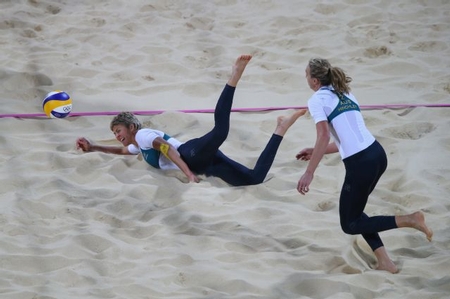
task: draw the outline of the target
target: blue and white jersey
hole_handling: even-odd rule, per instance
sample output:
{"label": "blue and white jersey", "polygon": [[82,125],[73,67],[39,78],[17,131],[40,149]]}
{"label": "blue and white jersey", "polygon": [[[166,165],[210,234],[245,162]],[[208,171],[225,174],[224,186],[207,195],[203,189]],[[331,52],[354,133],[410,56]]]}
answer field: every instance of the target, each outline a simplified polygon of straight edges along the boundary
{"label": "blue and white jersey", "polygon": [[133,154],[137,154],[142,153],[144,160],[149,164],[154,167],[166,170],[171,169],[178,169],[178,166],[169,159],[163,155],[162,156],[160,151],[153,149],[153,141],[158,137],[165,139],[169,143],[176,149],[183,143],[176,139],[169,136],[162,131],[145,128],[140,130],[136,134],[135,139],[139,146],[138,148],[133,144],[128,145],[128,151]]}

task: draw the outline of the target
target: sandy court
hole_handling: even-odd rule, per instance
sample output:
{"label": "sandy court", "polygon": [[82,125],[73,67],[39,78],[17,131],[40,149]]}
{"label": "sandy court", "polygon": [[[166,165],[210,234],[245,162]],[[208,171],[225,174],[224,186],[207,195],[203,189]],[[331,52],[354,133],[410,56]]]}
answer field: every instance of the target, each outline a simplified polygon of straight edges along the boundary
{"label": "sandy court", "polygon": [[[139,157],[114,156],[101,153],[83,154],[75,149],[75,138],[83,136],[105,145],[118,144],[108,127],[112,116],[84,116],[61,119],[1,117],[0,145],[0,297],[9,299],[136,298],[441,298],[450,297],[450,134],[450,107],[450,98],[450,0],[411,1],[359,0],[315,1],[300,0],[130,1],[0,0],[0,115],[42,113],[42,98],[55,88],[69,93],[73,100],[73,113],[120,111],[167,111],[163,114],[138,116],[145,126],[158,128],[183,141],[205,134],[214,124],[211,113],[183,113],[178,110],[213,109],[238,54],[248,53],[254,55],[235,93],[235,109],[272,107],[270,111],[232,113],[230,135],[221,149],[229,156],[251,167],[272,134],[278,116],[293,113],[292,107],[304,107],[312,93],[305,80],[305,66],[311,57],[324,57],[353,77],[352,90],[362,105],[373,105],[380,109],[363,109],[366,125],[388,152],[389,166],[369,200],[366,211],[370,215],[406,214],[421,209],[434,233],[433,242],[428,242],[423,234],[406,228],[380,233],[387,250],[401,271],[396,275],[374,270],[375,258],[362,237],[345,235],[339,225],[338,198],[344,176],[344,167],[338,154],[326,156],[317,170],[308,196],[300,196],[295,187],[307,164],[294,159],[302,148],[313,146],[316,136],[313,120],[308,115],[298,120],[286,135],[265,183],[256,186],[231,187],[219,179],[203,176],[199,184],[189,184],[179,171],[165,173],[151,168]],[[382,106],[399,104],[412,106],[390,109]]]}

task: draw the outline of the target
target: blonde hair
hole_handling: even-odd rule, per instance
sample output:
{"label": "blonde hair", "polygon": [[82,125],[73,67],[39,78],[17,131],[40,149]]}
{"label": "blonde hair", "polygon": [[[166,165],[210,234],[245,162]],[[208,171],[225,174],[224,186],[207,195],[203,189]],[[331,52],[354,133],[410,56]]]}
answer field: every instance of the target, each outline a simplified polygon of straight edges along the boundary
{"label": "blonde hair", "polygon": [[110,129],[113,130],[113,127],[117,125],[123,125],[127,127],[128,129],[133,124],[136,130],[136,131],[142,128],[142,124],[141,123],[133,113],[129,112],[122,112],[113,118],[113,119],[110,124]]}
{"label": "blonde hair", "polygon": [[338,67],[332,67],[328,60],[320,58],[311,58],[308,64],[310,70],[310,74],[311,78],[315,78],[320,81],[322,86],[332,85],[334,89],[337,93],[349,93],[351,89],[349,85],[352,80],[352,78],[346,75],[342,69]]}

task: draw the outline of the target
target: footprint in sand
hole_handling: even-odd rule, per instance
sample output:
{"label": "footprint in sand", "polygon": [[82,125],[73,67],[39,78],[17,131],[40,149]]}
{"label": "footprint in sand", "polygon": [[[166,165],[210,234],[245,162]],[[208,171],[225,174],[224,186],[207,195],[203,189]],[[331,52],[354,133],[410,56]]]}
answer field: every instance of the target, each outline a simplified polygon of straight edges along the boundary
{"label": "footprint in sand", "polygon": [[394,138],[410,140],[416,140],[421,138],[435,130],[435,126],[431,123],[425,122],[418,122],[416,123],[412,123],[399,126],[392,127],[382,130],[382,133],[386,135]]}
{"label": "footprint in sand", "polygon": [[442,89],[448,93],[450,93],[450,83],[446,83],[445,85],[444,83]]}
{"label": "footprint in sand", "polygon": [[440,41],[424,41],[416,43],[409,47],[409,50],[414,51],[424,52],[428,53],[433,52],[439,52],[444,51],[448,49],[447,43]]}
{"label": "footprint in sand", "polygon": [[363,55],[369,58],[376,58],[382,56],[388,56],[392,54],[391,50],[385,46],[381,46],[379,47],[373,47],[365,49]]}
{"label": "footprint in sand", "polygon": [[377,260],[375,256],[369,246],[362,238],[359,237],[354,240],[352,247],[352,252],[354,257],[358,260],[364,264],[365,262],[371,269],[375,269],[377,266]]}
{"label": "footprint in sand", "polygon": [[317,209],[315,210],[320,211],[328,211],[333,209],[336,205],[334,202],[330,201],[323,201],[319,203],[318,202]]}
{"label": "footprint in sand", "polygon": [[58,14],[61,10],[62,9],[58,6],[52,5],[48,5],[40,2],[36,0],[29,0],[28,3],[35,7],[44,8],[46,12],[53,14]]}
{"label": "footprint in sand", "polygon": [[41,73],[35,72],[17,72],[4,70],[0,70],[0,77],[1,81],[0,86],[7,90],[11,90],[28,88],[32,88],[44,86],[49,86],[53,85],[52,80],[46,75]]}
{"label": "footprint in sand", "polygon": [[319,4],[315,7],[314,11],[320,14],[327,15],[332,15],[336,14],[339,10],[342,10],[342,7],[338,7],[338,5],[333,4],[331,5],[323,4]]}
{"label": "footprint in sand", "polygon": [[186,26],[187,27],[191,29],[198,29],[202,30],[211,31],[214,27],[214,20],[209,18],[203,17],[205,18],[193,17],[195,18],[191,18],[190,21],[185,24]]}
{"label": "footprint in sand", "polygon": [[291,238],[287,239],[280,241],[287,249],[292,250],[301,248],[309,245],[309,243],[301,239],[297,238]]}

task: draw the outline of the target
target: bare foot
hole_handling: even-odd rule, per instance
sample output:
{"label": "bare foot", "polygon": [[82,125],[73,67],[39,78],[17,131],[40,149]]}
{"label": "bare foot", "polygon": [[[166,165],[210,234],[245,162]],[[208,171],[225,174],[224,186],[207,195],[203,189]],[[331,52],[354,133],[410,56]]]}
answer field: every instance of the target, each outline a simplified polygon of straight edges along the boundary
{"label": "bare foot", "polygon": [[399,271],[396,265],[390,260],[389,261],[385,261],[381,262],[378,263],[378,268],[377,266],[376,270],[382,270],[387,271],[393,274],[395,274],[399,272]]}
{"label": "bare foot", "polygon": [[423,213],[419,211],[412,214],[407,215],[403,216],[396,216],[396,222],[398,227],[407,227],[414,228],[424,233],[429,241],[433,240],[432,239],[433,233],[431,229],[429,229],[425,222],[425,218]]}
{"label": "bare foot", "polygon": [[234,65],[233,64],[232,72],[231,76],[227,83],[229,85],[233,87],[236,87],[245,69],[245,68],[253,56],[249,55],[240,55],[242,56],[238,57]]}
{"label": "bare foot", "polygon": [[297,111],[289,117],[283,116],[278,117],[277,122],[277,126],[275,132],[273,133],[280,136],[284,136],[287,131],[295,122],[298,118],[304,115],[307,111],[306,109],[297,110]]}
{"label": "bare foot", "polygon": [[374,252],[375,255],[378,261],[378,265],[376,269],[378,270],[382,270],[387,271],[393,274],[398,273],[398,271],[399,271],[397,267],[389,257],[386,251],[384,246],[377,248]]}
{"label": "bare foot", "polygon": [[423,213],[419,211],[412,214],[411,215],[415,220],[415,224],[413,227],[421,231],[426,235],[427,238],[431,243],[432,239],[433,233],[431,229],[428,228],[425,222],[425,218]]}

